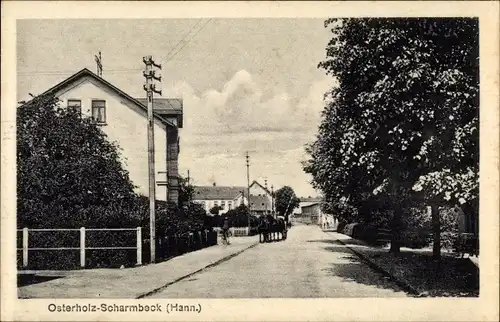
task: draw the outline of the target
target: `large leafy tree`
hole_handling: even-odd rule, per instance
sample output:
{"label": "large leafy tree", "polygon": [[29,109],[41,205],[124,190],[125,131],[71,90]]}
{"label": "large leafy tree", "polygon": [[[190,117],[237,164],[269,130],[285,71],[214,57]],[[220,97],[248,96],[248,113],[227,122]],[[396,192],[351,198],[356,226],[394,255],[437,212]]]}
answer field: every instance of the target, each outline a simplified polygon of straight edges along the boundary
{"label": "large leafy tree", "polygon": [[[82,119],[77,112],[60,108],[56,98],[47,96],[34,97],[34,99],[17,109],[17,201],[18,225],[33,228],[40,227],[63,228],[68,227],[93,226],[97,224],[105,225],[118,218],[106,217],[108,213],[102,209],[121,208],[131,205],[136,197],[127,171],[123,169],[120,158],[120,152],[117,145],[108,141],[105,133],[87,118]],[[91,207],[99,207],[102,211],[90,212]]]}
{"label": "large leafy tree", "polygon": [[293,189],[289,186],[284,186],[275,192],[275,205],[276,211],[288,221],[289,216],[295,208],[299,207],[300,199],[296,195]]}
{"label": "large leafy tree", "polygon": [[230,210],[225,214],[229,219],[229,223],[231,227],[247,227],[250,222],[252,217],[247,206],[242,204],[235,208]]}
{"label": "large leafy tree", "polygon": [[[478,23],[476,19],[436,18],[432,19],[329,19],[324,24],[332,30],[332,38],[326,47],[327,59],[318,65],[335,78],[338,84],[328,93],[329,99],[323,114],[316,141],[307,148],[311,157],[303,168],[314,177],[313,184],[324,192],[327,198],[356,209],[369,202],[389,208],[393,232],[391,251],[398,252],[402,210],[416,199],[426,201],[434,207],[448,203],[476,204],[478,192]],[[434,210],[435,231],[439,231],[439,218]],[[435,250],[439,254],[439,233],[436,233]]]}
{"label": "large leafy tree", "polygon": [[194,192],[194,187],[190,181],[192,181],[186,178],[179,176],[179,205],[182,206],[189,204],[192,201]]}

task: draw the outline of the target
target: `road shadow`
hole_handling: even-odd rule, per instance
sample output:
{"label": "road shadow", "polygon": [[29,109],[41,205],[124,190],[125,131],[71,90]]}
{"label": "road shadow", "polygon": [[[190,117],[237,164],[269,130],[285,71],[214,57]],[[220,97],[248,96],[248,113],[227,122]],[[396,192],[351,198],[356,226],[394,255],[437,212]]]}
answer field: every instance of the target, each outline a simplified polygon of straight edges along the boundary
{"label": "road shadow", "polygon": [[[316,243],[322,243],[338,245],[351,245],[366,246],[366,244],[362,242],[355,239],[351,239],[340,242],[339,240],[331,239],[321,239],[319,240],[308,240],[305,242]],[[370,246],[373,247],[375,246]]]}
{"label": "road shadow", "polygon": [[404,290],[396,284],[394,280],[392,280],[390,276],[386,275],[367,267],[366,263],[354,255],[340,257],[349,263],[332,263],[330,267],[326,268],[325,271],[332,276],[337,276],[348,282],[374,286],[381,289],[387,289],[395,292],[404,292]]}
{"label": "road shadow", "polygon": [[479,297],[479,269],[469,259],[443,256],[440,262],[436,262],[431,255],[406,251],[397,255],[386,253],[373,253],[369,255],[371,259],[375,259],[379,265],[384,265],[385,269],[389,270],[392,274],[398,278],[403,278],[409,283],[420,290],[425,296],[436,297]]}
{"label": "road shadow", "polygon": [[[461,258],[443,257],[438,265],[430,255],[412,252],[402,252],[396,255],[388,252],[365,248],[362,254],[371,260],[358,257],[352,252],[346,256],[341,256],[341,263],[333,263],[326,271],[333,276],[337,276],[349,281],[367,285],[371,285],[381,288],[387,288],[396,291],[405,291],[411,296],[446,297],[479,297],[479,270],[470,260]],[[349,253],[348,247],[331,246],[324,249],[338,253]]]}
{"label": "road shadow", "polygon": [[18,274],[17,277],[17,287],[21,287],[29,285],[41,283],[64,277],[65,276],[45,276],[33,274]]}
{"label": "road shadow", "polygon": [[337,240],[323,239],[319,239],[321,240],[308,240],[305,242],[312,243],[324,243],[328,244],[343,245],[342,243]]}
{"label": "road shadow", "polygon": [[340,245],[338,246],[330,246],[324,247],[324,249],[331,252],[340,253],[352,254],[353,253],[350,249],[345,246]]}

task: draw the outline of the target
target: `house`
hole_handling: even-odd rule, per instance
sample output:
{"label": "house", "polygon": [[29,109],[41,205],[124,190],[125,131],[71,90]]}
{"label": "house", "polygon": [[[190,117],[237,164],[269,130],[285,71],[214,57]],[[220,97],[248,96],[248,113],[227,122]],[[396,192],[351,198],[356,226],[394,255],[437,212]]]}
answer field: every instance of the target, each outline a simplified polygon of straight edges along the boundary
{"label": "house", "polygon": [[294,215],[300,215],[302,212],[302,207],[303,207],[315,204],[322,201],[323,199],[320,197],[313,197],[310,196],[306,197],[302,197],[298,198],[300,199],[299,207],[294,209]]}
{"label": "house", "polygon": [[[83,69],[49,89],[41,95],[52,94],[59,99],[61,107],[77,109],[83,117],[91,117],[108,137],[110,141],[116,141],[121,149],[123,164],[136,188],[136,192],[149,197],[147,121],[147,107],[145,98],[134,98],[94,73],[87,69]],[[156,199],[178,203],[178,177],[179,129],[183,127],[183,101],[178,99],[166,99],[154,98],[153,104],[154,112],[154,133],[155,155],[156,189]]]}
{"label": "house", "polygon": [[254,180],[251,184],[249,188],[250,192],[250,202],[251,206],[250,209],[252,214],[256,216],[261,216],[265,214],[272,214],[274,210],[274,202],[272,194],[267,187],[262,185],[258,182]]}
{"label": "house", "polygon": [[323,218],[324,217],[321,208],[321,202],[316,202],[301,207],[301,218],[303,223],[317,224],[320,225]]}
{"label": "house", "polygon": [[235,208],[242,204],[248,205],[247,193],[245,187],[227,186],[217,186],[214,184],[211,186],[195,186],[192,199],[195,202],[201,204],[207,213],[215,206],[219,206],[221,209],[219,214],[223,214],[230,210]]}
{"label": "house", "polygon": [[[271,192],[265,187],[256,181],[253,181],[249,188],[242,186],[217,186],[215,183],[211,186],[194,186],[193,201],[202,205],[207,212],[216,205],[222,208],[219,214],[223,214],[230,210],[235,208],[242,204],[248,205],[248,200],[250,200],[250,210],[253,215],[260,216],[266,213],[272,213],[273,203]],[[248,197],[248,190],[250,190],[250,197]]]}
{"label": "house", "polygon": [[272,202],[268,196],[264,195],[250,195],[250,199],[251,207],[250,209],[252,214],[258,217],[268,214],[272,214],[272,206],[273,208]]}

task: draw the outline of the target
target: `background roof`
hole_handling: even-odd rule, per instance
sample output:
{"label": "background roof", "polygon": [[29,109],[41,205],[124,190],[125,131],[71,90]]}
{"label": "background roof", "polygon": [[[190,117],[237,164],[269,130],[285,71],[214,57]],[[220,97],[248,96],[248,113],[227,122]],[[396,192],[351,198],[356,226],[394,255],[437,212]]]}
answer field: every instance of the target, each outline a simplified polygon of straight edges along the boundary
{"label": "background roof", "polygon": [[234,199],[240,195],[243,190],[245,197],[247,196],[247,191],[246,187],[230,186],[232,187],[224,186],[195,186],[194,189],[193,199],[198,200],[223,200]]}

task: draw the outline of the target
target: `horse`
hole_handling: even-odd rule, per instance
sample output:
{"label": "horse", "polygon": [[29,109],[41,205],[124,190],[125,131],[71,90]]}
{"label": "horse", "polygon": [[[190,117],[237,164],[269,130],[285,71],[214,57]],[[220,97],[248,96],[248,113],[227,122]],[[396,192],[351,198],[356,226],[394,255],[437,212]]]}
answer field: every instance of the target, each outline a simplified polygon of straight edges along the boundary
{"label": "horse", "polygon": [[278,217],[276,221],[276,230],[278,234],[281,234],[281,238],[282,240],[286,240],[287,236],[287,227],[285,219],[282,217]]}
{"label": "horse", "polygon": [[269,241],[273,241],[276,240],[277,229],[276,226],[276,220],[272,215],[268,215],[266,216],[266,220],[269,224],[268,227]]}
{"label": "horse", "polygon": [[268,218],[267,218],[270,223],[269,228],[270,238],[272,241],[277,240],[282,240],[286,239],[287,228],[286,225],[284,218],[281,217],[275,218],[272,216],[268,216]]}
{"label": "horse", "polygon": [[257,229],[259,236],[259,241],[260,243],[269,241],[269,226],[270,226],[268,221],[267,218],[263,217],[261,217],[259,221],[259,225],[258,225]]}

